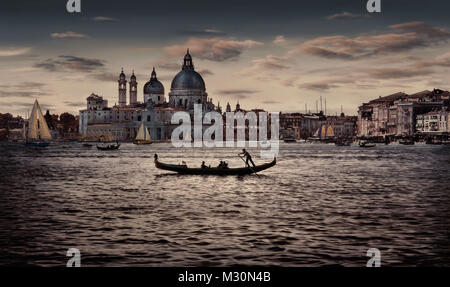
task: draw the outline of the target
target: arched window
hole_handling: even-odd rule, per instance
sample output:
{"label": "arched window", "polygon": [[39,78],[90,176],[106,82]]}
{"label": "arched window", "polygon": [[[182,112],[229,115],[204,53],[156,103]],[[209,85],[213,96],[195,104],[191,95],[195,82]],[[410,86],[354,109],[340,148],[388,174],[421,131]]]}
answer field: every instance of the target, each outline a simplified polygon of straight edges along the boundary
{"label": "arched window", "polygon": [[138,121],[141,121],[142,120],[142,116],[140,114],[138,117]]}

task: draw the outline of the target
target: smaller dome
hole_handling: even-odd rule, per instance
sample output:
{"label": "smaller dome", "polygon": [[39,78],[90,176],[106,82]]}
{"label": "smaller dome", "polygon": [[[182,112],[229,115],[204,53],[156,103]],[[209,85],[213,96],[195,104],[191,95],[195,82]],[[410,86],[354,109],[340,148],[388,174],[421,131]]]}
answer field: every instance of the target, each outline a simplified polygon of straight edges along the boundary
{"label": "smaller dome", "polygon": [[131,78],[131,80],[136,80],[136,77],[134,73],[134,70],[133,70]]}
{"label": "smaller dome", "polygon": [[158,80],[157,80],[155,68],[153,68],[152,74],[150,79],[144,86],[144,94],[164,94],[164,87],[162,83]]}

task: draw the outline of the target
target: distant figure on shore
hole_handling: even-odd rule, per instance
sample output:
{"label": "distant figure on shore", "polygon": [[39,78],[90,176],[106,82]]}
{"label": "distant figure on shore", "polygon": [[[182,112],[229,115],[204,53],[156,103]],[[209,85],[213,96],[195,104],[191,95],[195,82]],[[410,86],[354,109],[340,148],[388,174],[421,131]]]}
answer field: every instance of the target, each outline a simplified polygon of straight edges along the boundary
{"label": "distant figure on shore", "polygon": [[250,167],[249,163],[250,161],[254,168],[255,167],[256,167],[255,163],[254,163],[250,154],[244,149],[243,149],[241,154],[238,155],[242,156],[241,155],[246,157],[246,165]]}

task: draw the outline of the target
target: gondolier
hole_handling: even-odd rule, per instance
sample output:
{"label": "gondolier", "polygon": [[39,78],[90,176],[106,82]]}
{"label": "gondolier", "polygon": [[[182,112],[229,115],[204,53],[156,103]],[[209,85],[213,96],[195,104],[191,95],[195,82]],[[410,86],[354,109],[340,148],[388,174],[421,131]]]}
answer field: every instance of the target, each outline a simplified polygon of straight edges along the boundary
{"label": "gondolier", "polygon": [[244,149],[243,149],[241,154],[238,155],[243,156],[247,157],[246,158],[246,162],[245,160],[246,165],[250,167],[249,162],[251,162],[254,168],[255,167],[256,167],[255,163],[254,163],[250,154]]}

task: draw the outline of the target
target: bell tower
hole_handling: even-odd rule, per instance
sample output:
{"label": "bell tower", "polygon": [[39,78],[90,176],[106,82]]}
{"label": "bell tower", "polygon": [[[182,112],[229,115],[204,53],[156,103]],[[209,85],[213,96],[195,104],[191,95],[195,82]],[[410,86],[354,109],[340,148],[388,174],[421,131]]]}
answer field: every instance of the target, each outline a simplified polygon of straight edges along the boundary
{"label": "bell tower", "polygon": [[137,84],[136,77],[133,70],[129,85],[130,85],[130,104],[131,106],[135,106],[137,103]]}
{"label": "bell tower", "polygon": [[125,107],[126,105],[126,87],[127,82],[126,77],[123,71],[123,67],[118,81],[119,95],[119,107]]}

